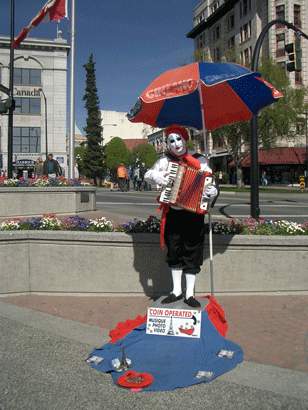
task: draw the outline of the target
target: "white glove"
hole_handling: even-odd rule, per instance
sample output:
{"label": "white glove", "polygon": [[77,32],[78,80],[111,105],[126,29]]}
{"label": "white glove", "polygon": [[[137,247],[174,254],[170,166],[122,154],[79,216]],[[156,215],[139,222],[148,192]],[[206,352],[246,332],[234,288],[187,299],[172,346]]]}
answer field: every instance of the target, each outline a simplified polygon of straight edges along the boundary
{"label": "white glove", "polygon": [[168,179],[166,177],[169,173],[165,171],[161,171],[157,172],[157,175],[155,175],[155,182],[159,185],[167,185],[168,183]]}
{"label": "white glove", "polygon": [[209,187],[205,189],[203,194],[208,198],[213,198],[217,196],[218,194],[218,192],[215,186],[213,185],[209,186]]}

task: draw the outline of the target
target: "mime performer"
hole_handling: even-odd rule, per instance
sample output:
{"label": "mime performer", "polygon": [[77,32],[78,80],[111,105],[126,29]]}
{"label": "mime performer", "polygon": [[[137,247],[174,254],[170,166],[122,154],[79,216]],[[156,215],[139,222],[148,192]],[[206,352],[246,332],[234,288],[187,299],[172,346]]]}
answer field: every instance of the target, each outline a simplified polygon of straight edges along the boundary
{"label": "mime performer", "polygon": [[[167,304],[174,302],[183,298],[182,289],[182,274],[185,273],[186,285],[186,292],[184,301],[189,307],[197,308],[201,306],[197,299],[194,296],[194,291],[196,276],[200,271],[200,267],[203,262],[204,236],[204,214],[200,214],[188,211],[178,207],[169,205],[164,207],[161,224],[164,225],[163,239],[167,247],[167,256],[166,260],[171,270],[173,285],[173,291],[160,303]],[[167,172],[169,161],[184,162],[193,167],[207,172],[212,173],[208,161],[204,156],[193,151],[188,151],[184,143],[190,139],[187,130],[183,127],[172,125],[166,129],[166,140],[170,151],[158,159],[153,166],[146,173],[144,178],[148,183],[166,186],[168,182],[168,172]],[[213,181],[213,184],[203,190],[203,197],[210,202],[219,194]]]}

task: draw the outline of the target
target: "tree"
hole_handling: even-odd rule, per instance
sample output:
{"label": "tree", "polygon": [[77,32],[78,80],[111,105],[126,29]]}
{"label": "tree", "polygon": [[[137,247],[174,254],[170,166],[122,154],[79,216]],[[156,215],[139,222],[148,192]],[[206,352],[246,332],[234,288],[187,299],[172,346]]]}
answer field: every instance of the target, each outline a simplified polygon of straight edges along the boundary
{"label": "tree", "polygon": [[84,129],[87,139],[87,145],[84,152],[83,171],[86,176],[94,179],[94,184],[97,185],[97,178],[102,179],[106,174],[106,166],[103,162],[102,131],[99,104],[99,99],[97,92],[95,73],[95,63],[93,60],[93,54],[91,54],[88,63],[83,65],[86,70],[86,93],[82,99],[86,101],[85,106],[88,115],[86,121],[86,125]]}
{"label": "tree", "polygon": [[138,146],[133,148],[133,156],[135,160],[136,163],[137,161],[136,162],[137,157],[140,164],[145,163],[145,167],[148,168],[152,167],[153,165],[156,161],[158,157],[157,152],[154,146],[150,144],[146,143],[143,143],[138,145]]}
{"label": "tree", "polygon": [[111,168],[114,164],[118,167],[121,162],[123,162],[126,166],[129,165],[130,161],[131,153],[127,147],[126,146],[122,138],[118,137],[115,137],[110,140],[106,146],[105,155],[107,168]]}
{"label": "tree", "polygon": [[[262,56],[260,65],[258,69],[264,79],[283,94],[279,101],[261,110],[258,115],[258,145],[263,148],[270,149],[276,146],[277,140],[282,137],[286,139],[294,139],[298,134],[297,125],[302,112],[306,90],[304,86],[296,89],[290,87],[289,79],[285,71],[281,69],[279,65],[271,59],[266,57]],[[237,178],[237,186],[241,188],[244,184],[243,181],[242,162],[250,153],[250,129],[249,122],[239,122],[234,124],[221,127],[212,132],[213,139],[221,142],[223,146],[228,152],[235,163]]]}
{"label": "tree", "polygon": [[192,151],[196,148],[194,148],[194,144],[192,140],[190,139],[187,141],[186,141],[185,145],[187,149],[188,150]]}

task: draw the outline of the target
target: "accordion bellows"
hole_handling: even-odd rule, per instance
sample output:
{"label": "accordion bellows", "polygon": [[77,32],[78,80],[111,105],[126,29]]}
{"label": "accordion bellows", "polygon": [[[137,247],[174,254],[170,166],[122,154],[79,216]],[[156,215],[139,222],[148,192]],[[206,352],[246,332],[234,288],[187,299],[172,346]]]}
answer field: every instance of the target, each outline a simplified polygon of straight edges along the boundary
{"label": "accordion bellows", "polygon": [[195,213],[202,214],[207,214],[209,202],[204,199],[203,194],[204,189],[212,184],[213,176],[211,173],[199,170],[185,164],[180,164],[176,162],[170,161],[168,165],[168,184],[162,191],[160,197],[159,202],[176,206]]}

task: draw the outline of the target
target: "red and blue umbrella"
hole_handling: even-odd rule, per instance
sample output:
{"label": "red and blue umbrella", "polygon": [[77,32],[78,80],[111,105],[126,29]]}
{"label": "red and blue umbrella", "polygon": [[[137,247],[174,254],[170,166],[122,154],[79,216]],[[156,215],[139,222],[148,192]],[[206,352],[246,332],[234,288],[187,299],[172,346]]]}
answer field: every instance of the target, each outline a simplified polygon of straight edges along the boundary
{"label": "red and blue umbrella", "polygon": [[132,122],[141,122],[155,127],[164,128],[174,124],[189,127],[193,127],[199,130],[204,129],[212,130],[221,126],[241,121],[247,121],[261,109],[277,101],[283,95],[261,78],[260,74],[252,71],[240,65],[232,63],[204,63],[199,62],[165,72],[152,82],[142,94],[133,108],[127,115],[128,119]]}

